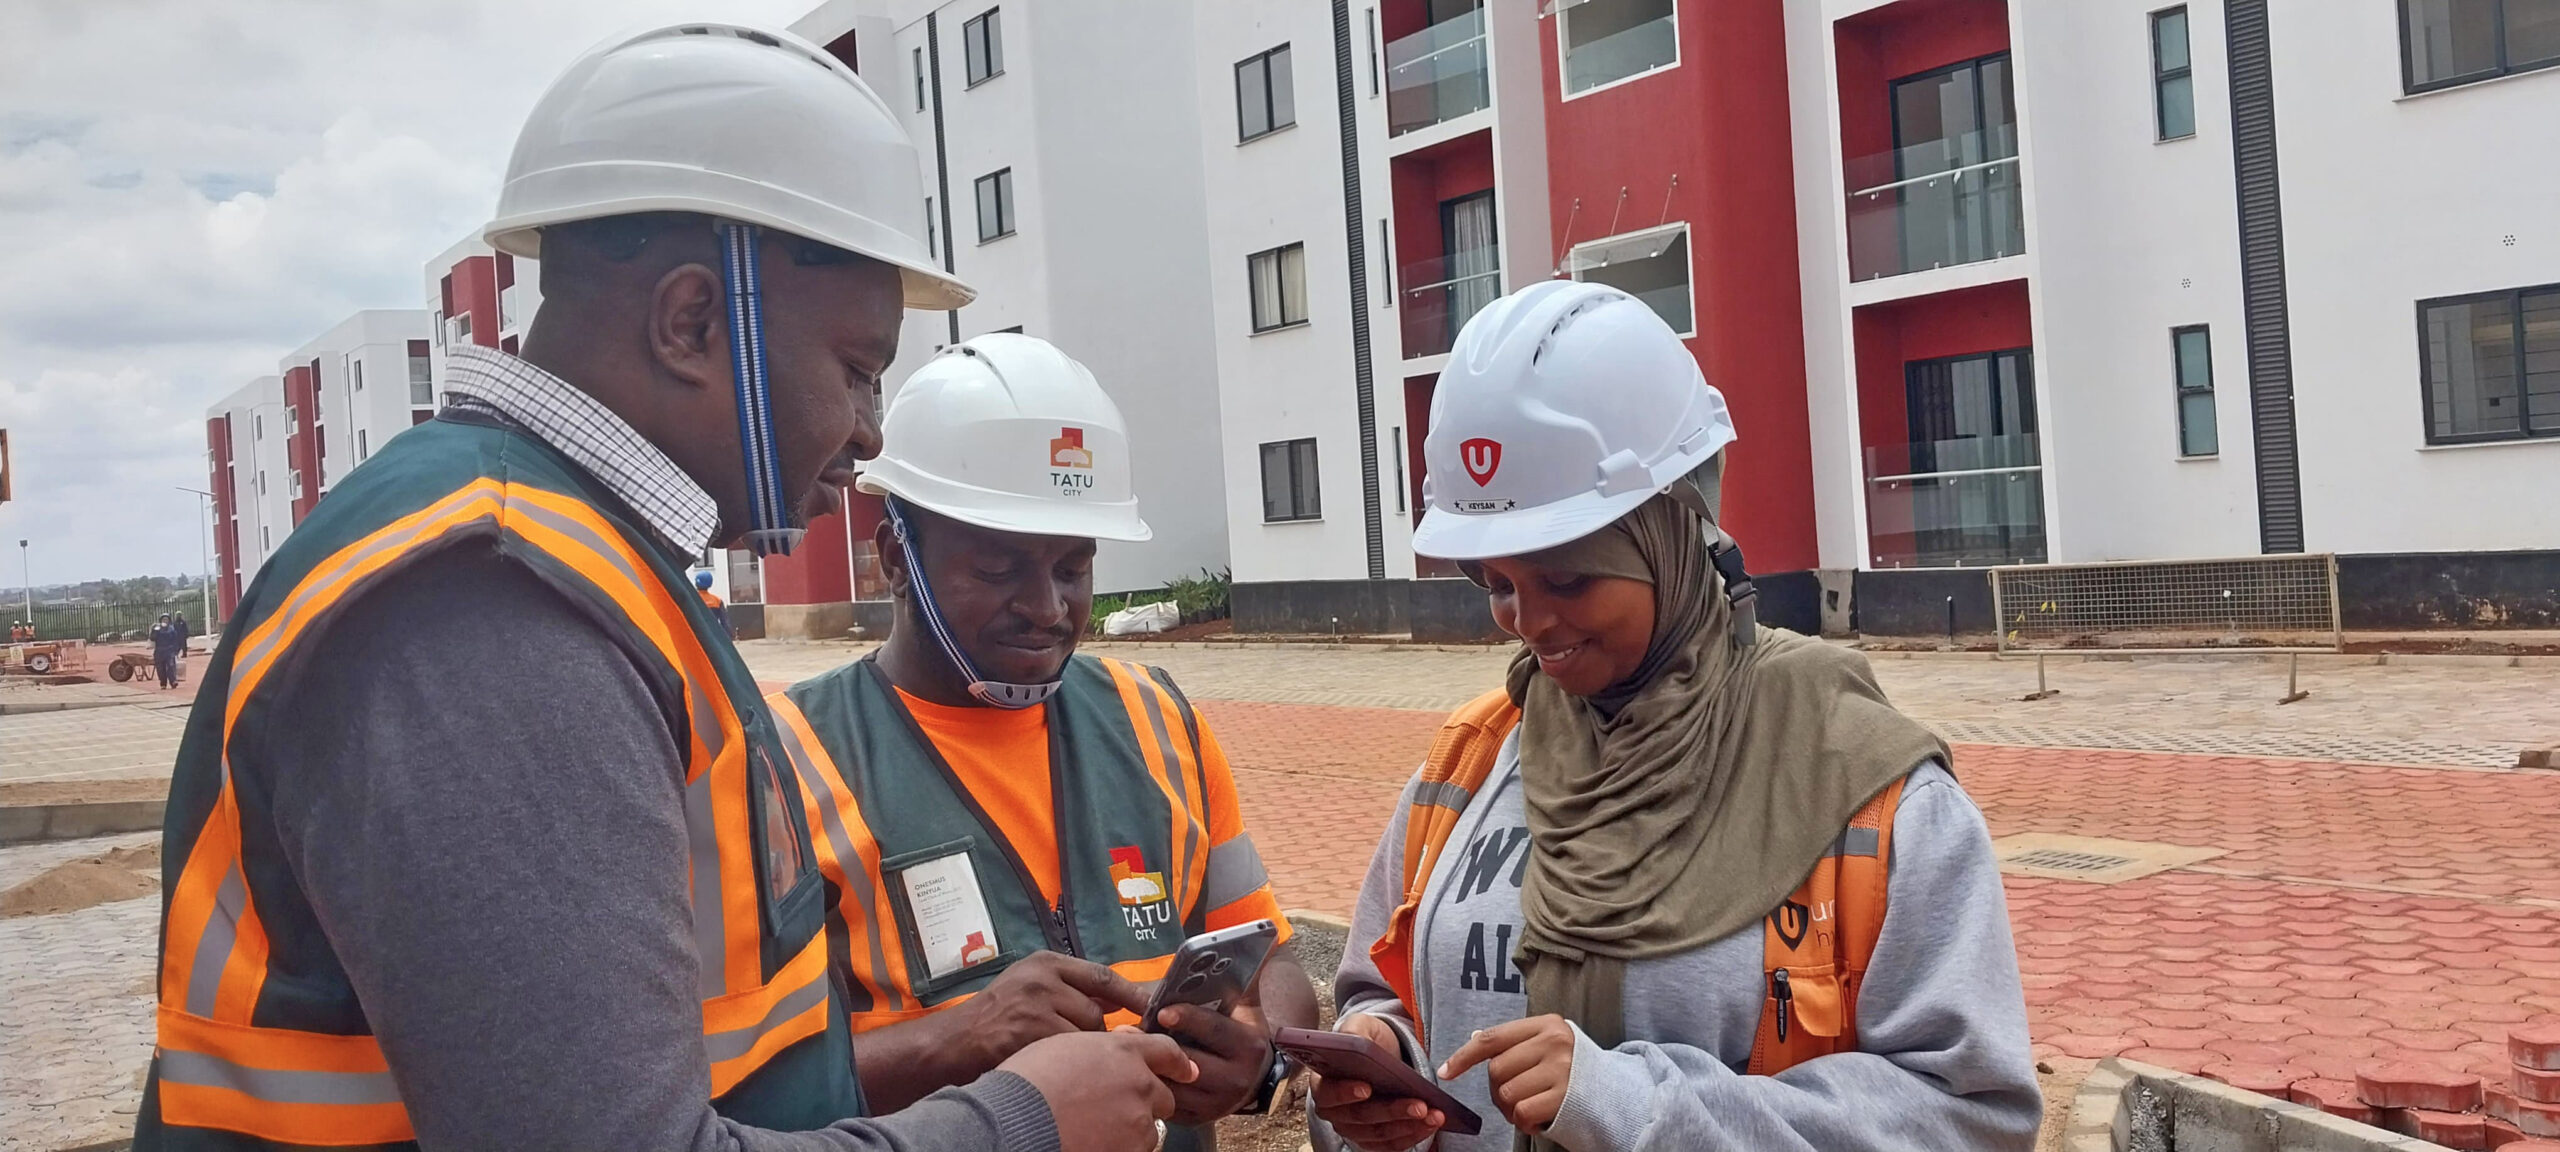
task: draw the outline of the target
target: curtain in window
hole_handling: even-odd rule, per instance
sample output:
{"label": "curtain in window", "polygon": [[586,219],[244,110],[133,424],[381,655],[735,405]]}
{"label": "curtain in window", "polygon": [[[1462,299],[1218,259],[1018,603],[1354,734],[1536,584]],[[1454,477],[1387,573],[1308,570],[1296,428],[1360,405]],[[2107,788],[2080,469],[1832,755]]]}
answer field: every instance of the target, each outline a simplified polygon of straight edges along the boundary
{"label": "curtain in window", "polygon": [[1500,295],[1499,261],[1493,196],[1484,192],[1444,203],[1448,264],[1450,333],[1453,340],[1458,327]]}

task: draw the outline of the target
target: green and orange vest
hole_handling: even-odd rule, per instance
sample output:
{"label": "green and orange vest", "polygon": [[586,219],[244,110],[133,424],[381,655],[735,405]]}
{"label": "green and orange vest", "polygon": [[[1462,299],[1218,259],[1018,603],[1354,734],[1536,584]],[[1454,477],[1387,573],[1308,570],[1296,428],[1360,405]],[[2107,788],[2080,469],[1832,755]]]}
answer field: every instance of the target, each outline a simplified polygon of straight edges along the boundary
{"label": "green and orange vest", "polygon": [[[1854,1050],[1856,998],[1885,919],[1893,819],[1904,786],[1899,779],[1862,807],[1800,886],[1764,919],[1764,1004],[1746,1073],[1768,1076],[1822,1055]],[[1421,1020],[1412,977],[1412,947],[1416,916],[1435,865],[1470,801],[1494,769],[1501,749],[1522,715],[1505,692],[1495,691],[1462,706],[1442,727],[1406,796],[1407,820],[1402,855],[1402,895],[1385,930],[1369,950],[1385,981]]]}
{"label": "green and orange vest", "polygon": [[669,555],[621,502],[546,444],[487,418],[449,412],[398,437],[327,496],[247,589],[209,667],[177,759],[167,809],[156,1050],[138,1123],[137,1148],[398,1145],[414,1141],[409,1116],[360,1002],[280,848],[255,765],[234,760],[235,736],[269,720],[275,686],[295,674],[295,661],[335,616],[392,573],[442,548],[472,541],[525,566],[633,651],[654,656],[649,672],[689,706],[675,742],[684,751],[691,897],[712,1105],[720,1114],[756,1127],[808,1131],[861,1112],[847,1021],[829,981],[823,890],[784,757],[751,675],[685,574],[684,557]]}

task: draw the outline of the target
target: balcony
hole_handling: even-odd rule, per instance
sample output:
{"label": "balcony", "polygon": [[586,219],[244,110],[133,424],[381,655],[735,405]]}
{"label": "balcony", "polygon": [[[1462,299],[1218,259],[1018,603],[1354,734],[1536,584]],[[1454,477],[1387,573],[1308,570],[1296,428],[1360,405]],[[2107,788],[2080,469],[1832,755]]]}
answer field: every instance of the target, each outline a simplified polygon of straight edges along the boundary
{"label": "balcony", "polygon": [[499,292],[499,319],[500,331],[504,333],[517,331],[523,317],[518,309],[519,286],[511,284]]}
{"label": "balcony", "polygon": [[408,359],[408,381],[409,400],[412,407],[432,407],[435,403],[432,377],[431,360],[427,357],[413,356]]}
{"label": "balcony", "polygon": [[1953,567],[2045,562],[2046,548],[2041,499],[2041,467],[2037,435],[2030,433],[1875,446],[1865,449],[1870,557],[1876,568]]}
{"label": "balcony", "polygon": [[1977,132],[1960,140],[1938,141],[1852,161],[1845,171],[1855,191],[1848,198],[1848,234],[1851,280],[1861,281],[2023,254],[2025,243],[2019,160],[2005,131],[1989,141]]}
{"label": "balcony", "polygon": [[1552,8],[1561,20],[1561,64],[1567,97],[1633,78],[1674,64],[1679,57],[1675,4],[1670,0],[1559,0]]}
{"label": "balcony", "polygon": [[1396,40],[1387,47],[1387,99],[1391,137],[1439,124],[1489,107],[1490,92],[1484,10],[1480,8]]}
{"label": "balcony", "polygon": [[1399,302],[1404,359],[1416,359],[1448,353],[1464,323],[1502,294],[1498,248],[1484,247],[1405,265],[1401,269]]}

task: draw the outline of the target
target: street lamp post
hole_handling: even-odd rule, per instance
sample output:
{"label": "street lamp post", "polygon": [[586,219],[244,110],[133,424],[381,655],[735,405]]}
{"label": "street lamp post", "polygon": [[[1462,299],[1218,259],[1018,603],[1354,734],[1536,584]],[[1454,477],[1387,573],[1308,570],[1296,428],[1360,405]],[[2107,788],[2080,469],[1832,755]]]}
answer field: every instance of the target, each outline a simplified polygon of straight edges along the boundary
{"label": "street lamp post", "polygon": [[211,635],[215,624],[212,601],[208,520],[216,498],[212,493],[180,485],[179,490],[199,495],[205,501],[200,507],[199,525],[200,545],[200,586],[203,597],[203,625],[205,633]]}
{"label": "street lamp post", "polygon": [[25,577],[25,620],[32,627],[33,621],[31,564],[28,558],[29,541],[22,538],[19,542],[22,554],[22,572]]}

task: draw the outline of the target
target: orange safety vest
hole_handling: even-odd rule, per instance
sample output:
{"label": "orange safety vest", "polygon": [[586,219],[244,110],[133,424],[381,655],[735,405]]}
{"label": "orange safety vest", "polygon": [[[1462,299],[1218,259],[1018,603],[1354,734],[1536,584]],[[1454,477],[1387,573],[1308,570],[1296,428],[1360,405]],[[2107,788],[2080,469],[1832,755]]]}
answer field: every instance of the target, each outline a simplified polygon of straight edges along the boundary
{"label": "orange safety vest", "polygon": [[716,610],[724,607],[724,602],[719,596],[709,589],[698,589],[700,598],[707,607]]}
{"label": "orange safety vest", "polygon": [[[1904,784],[1898,779],[1860,809],[1802,884],[1764,919],[1764,1007],[1745,1072],[1768,1076],[1822,1055],[1854,1050],[1857,996],[1886,916],[1892,825]],[[1412,944],[1416,914],[1435,864],[1474,795],[1491,773],[1522,713],[1504,691],[1494,691],[1463,706],[1443,725],[1407,795],[1407,824],[1402,856],[1402,897],[1369,954],[1387,983],[1421,1022],[1412,976]]]}

